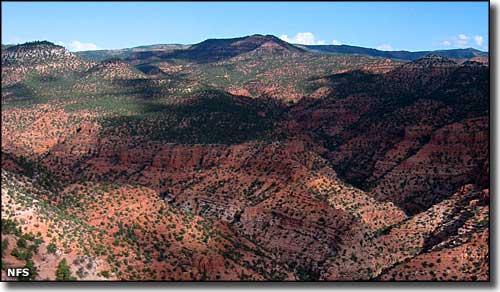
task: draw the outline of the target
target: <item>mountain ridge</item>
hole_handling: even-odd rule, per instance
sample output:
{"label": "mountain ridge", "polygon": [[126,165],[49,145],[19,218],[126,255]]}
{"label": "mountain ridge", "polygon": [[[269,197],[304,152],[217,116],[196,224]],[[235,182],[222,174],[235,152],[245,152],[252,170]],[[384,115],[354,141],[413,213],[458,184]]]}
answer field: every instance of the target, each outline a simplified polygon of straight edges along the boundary
{"label": "mountain ridge", "polygon": [[432,53],[440,56],[459,59],[462,58],[468,59],[479,56],[488,56],[488,52],[481,51],[473,48],[461,48],[442,50],[411,51],[402,50],[398,51],[387,51],[370,48],[348,45],[300,45],[300,46],[312,51],[328,53],[351,54],[363,54],[373,56],[412,61]]}
{"label": "mountain ridge", "polygon": [[[96,50],[78,51],[74,53],[90,61],[101,61],[107,58],[117,57],[125,59],[136,53],[155,52],[178,52],[173,56],[184,57],[189,57],[190,53],[182,51],[189,50],[205,50],[210,49],[210,46],[224,44],[253,39],[266,39],[269,41],[275,42],[281,46],[295,52],[302,52],[306,51],[316,53],[339,54],[356,54],[400,60],[413,61],[431,53],[446,57],[457,59],[469,59],[477,57],[486,57],[490,54],[487,52],[472,48],[461,48],[430,50],[416,51],[400,50],[388,51],[380,50],[373,48],[350,45],[308,45],[288,43],[273,35],[267,35],[256,34],[247,36],[230,38],[218,38],[208,39],[198,43],[188,45],[175,43],[169,44],[165,44],[143,45],[129,48],[102,50]],[[3,50],[20,45],[6,44],[1,46]],[[209,58],[207,55],[203,58]],[[214,60],[219,58],[213,57]],[[41,42],[51,43],[46,41]]]}
{"label": "mountain ridge", "polygon": [[[98,62],[88,61],[64,49],[44,43],[3,50],[2,79],[2,237],[2,261],[5,267],[29,266],[35,280],[56,279],[57,264],[64,261],[77,280],[156,280],[349,281],[362,280],[488,281],[489,277],[489,64],[452,58],[431,53],[409,62],[365,55],[313,53],[269,36],[257,35],[244,38],[211,40],[179,50],[158,46],[159,50],[131,52],[125,59],[112,56]],[[2,279],[15,280],[3,269]]]}

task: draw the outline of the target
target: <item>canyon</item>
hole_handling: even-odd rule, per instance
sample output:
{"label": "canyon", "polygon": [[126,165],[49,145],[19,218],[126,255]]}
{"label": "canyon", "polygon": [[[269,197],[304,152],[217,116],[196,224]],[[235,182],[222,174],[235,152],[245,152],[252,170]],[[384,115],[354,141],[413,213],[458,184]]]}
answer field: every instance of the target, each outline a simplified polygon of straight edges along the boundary
{"label": "canyon", "polygon": [[253,281],[489,281],[489,206],[490,202],[489,143],[490,88],[488,55],[478,51],[455,55],[438,51],[402,58],[392,55],[374,56],[364,53],[294,45],[267,34],[230,39],[211,39],[191,46],[167,45],[100,52],[72,52],[46,41],[2,47],[2,153],[2,280],[16,280],[5,273],[8,267],[29,266],[33,276],[30,280],[55,280],[60,261],[69,262],[70,272],[76,280]]}

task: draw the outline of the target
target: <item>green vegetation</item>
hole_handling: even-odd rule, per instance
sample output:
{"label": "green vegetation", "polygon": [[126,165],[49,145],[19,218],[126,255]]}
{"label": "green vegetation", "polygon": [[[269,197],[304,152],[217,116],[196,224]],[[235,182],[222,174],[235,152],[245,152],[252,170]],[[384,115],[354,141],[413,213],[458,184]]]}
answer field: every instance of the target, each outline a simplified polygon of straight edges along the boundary
{"label": "green vegetation", "polygon": [[21,235],[21,231],[18,226],[18,223],[12,220],[8,219],[1,218],[1,226],[2,234],[13,234],[19,236]]}
{"label": "green vegetation", "polygon": [[295,274],[298,280],[301,281],[318,281],[320,276],[319,271],[315,268],[313,266],[307,265],[309,266],[297,266],[295,269]]}
{"label": "green vegetation", "polygon": [[8,247],[9,243],[7,239],[3,239],[1,245],[1,252],[2,256],[4,256]]}
{"label": "green vegetation", "polygon": [[34,41],[29,41],[19,45],[15,46],[16,49],[22,48],[25,49],[29,49],[29,48],[38,46],[42,45],[58,47],[63,48],[62,46],[56,45],[53,43],[45,40],[41,41],[38,40]]}
{"label": "green vegetation", "polygon": [[29,271],[29,275],[28,276],[24,276],[22,275],[17,277],[18,280],[21,281],[30,281],[35,280],[38,274],[38,271],[34,264],[35,263],[31,260],[27,260],[26,262],[25,269],[26,267]]}
{"label": "green vegetation", "polygon": [[55,254],[57,250],[57,246],[53,243],[51,242],[47,247],[47,252],[53,254]]}
{"label": "green vegetation", "polygon": [[56,272],[56,280],[59,281],[72,281],[77,279],[71,274],[70,266],[67,263],[65,258],[59,262]]}
{"label": "green vegetation", "polygon": [[27,244],[25,239],[21,237],[21,238],[18,239],[17,243],[17,247],[22,248],[26,248],[26,244]]}
{"label": "green vegetation", "polygon": [[203,91],[197,94],[198,99],[186,104],[173,106],[151,103],[135,102],[135,114],[131,115],[105,118],[102,123],[104,127],[103,136],[115,135],[124,132],[131,136],[143,136],[153,140],[159,140],[167,142],[188,143],[216,143],[231,144],[259,138],[264,139],[268,137],[275,121],[279,119],[280,111],[276,108],[259,103],[247,98],[236,97],[217,91]]}
{"label": "green vegetation", "polygon": [[[77,255],[69,265],[65,259],[58,262],[56,280],[66,281],[99,276],[120,279],[169,279],[174,275],[205,280],[229,278],[283,280],[292,276],[301,281],[315,281],[327,276],[332,267],[347,267],[355,277],[369,278],[375,273],[426,252],[437,245],[426,238],[441,238],[464,231],[466,241],[489,226],[488,218],[478,215],[469,232],[462,222],[451,224],[453,230],[418,222],[417,234],[405,231],[400,224],[384,225],[399,218],[400,205],[408,204],[423,218],[422,211],[450,195],[476,170],[473,160],[488,160],[478,153],[462,153],[471,162],[464,166],[456,163],[456,186],[419,178],[409,179],[391,173],[404,161],[410,160],[426,144],[435,142],[436,130],[450,123],[460,122],[454,115],[454,104],[459,97],[470,98],[482,89],[459,76],[451,81],[468,88],[467,95],[457,89],[450,99],[445,89],[430,97],[412,92],[412,84],[403,84],[360,69],[385,62],[376,58],[291,52],[284,54],[269,53],[264,51],[246,52],[235,58],[220,58],[215,63],[166,54],[146,60],[134,60],[135,67],[115,58],[96,65],[83,62],[73,56],[68,59],[42,58],[17,62],[25,75],[13,76],[11,84],[2,88],[2,122],[10,139],[2,156],[16,173],[1,172],[8,200],[6,217],[18,220],[2,219],[2,234],[9,234],[2,242],[2,254],[23,261],[34,279],[38,272],[34,262],[40,258],[38,247],[43,243],[42,235],[48,237],[47,253],[60,256]],[[472,205],[469,199],[460,204],[455,204],[449,218],[428,213],[429,217],[448,224],[457,210],[485,204],[482,199]],[[439,197],[421,196],[418,192],[398,193],[416,186],[445,194]],[[437,163],[428,168],[416,169],[415,173],[446,173],[445,163]],[[226,270],[211,275],[211,257]],[[32,221],[34,227],[42,227],[36,235],[22,233]],[[446,162],[450,153],[436,153],[433,161]],[[235,147],[191,145],[198,144],[246,144]],[[218,163],[225,156],[235,157],[235,163]],[[477,112],[461,112],[460,117],[476,118]],[[460,138],[446,128],[442,136]],[[422,262],[422,268],[435,268],[434,263]],[[337,181],[337,175],[359,188]],[[183,166],[190,148],[193,159]],[[391,187],[378,183],[394,178]],[[486,133],[468,140],[474,141],[487,137]],[[426,164],[425,158],[407,166]],[[124,154],[137,155],[126,163]],[[473,110],[481,112],[485,99]],[[480,132],[471,126],[464,133]],[[478,271],[483,268],[478,261],[474,267]],[[98,265],[107,260],[105,271]],[[455,265],[462,262],[454,253]],[[107,53],[97,52],[94,57],[99,58]],[[361,240],[348,241],[347,235]],[[427,103],[437,104],[429,111]],[[396,218],[383,218],[384,212]],[[166,268],[152,271],[150,266]],[[297,106],[288,103],[301,99]],[[339,277],[351,277],[339,271]]]}
{"label": "green vegetation", "polygon": [[110,276],[110,275],[109,271],[102,271],[101,274],[104,278],[108,279]]}

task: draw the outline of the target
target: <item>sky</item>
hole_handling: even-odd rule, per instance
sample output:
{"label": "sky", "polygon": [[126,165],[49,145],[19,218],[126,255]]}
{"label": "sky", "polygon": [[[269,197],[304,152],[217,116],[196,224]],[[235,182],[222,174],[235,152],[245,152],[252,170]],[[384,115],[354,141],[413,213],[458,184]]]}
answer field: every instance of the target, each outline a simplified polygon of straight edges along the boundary
{"label": "sky", "polygon": [[407,50],[414,51],[473,47],[484,51],[488,50],[488,2],[298,2],[138,2],[2,2],[2,44],[15,44],[36,40],[47,40],[64,46],[71,51],[126,48],[143,45],[172,43],[189,44],[197,43],[209,38],[226,38],[257,34],[272,34],[292,43],[311,44],[345,44],[389,50]]}

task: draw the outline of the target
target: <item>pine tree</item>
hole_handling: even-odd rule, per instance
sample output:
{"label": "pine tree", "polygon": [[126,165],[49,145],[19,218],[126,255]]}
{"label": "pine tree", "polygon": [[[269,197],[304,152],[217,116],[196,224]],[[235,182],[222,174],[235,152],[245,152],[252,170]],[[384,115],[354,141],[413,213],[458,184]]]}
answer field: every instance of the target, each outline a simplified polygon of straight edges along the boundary
{"label": "pine tree", "polygon": [[71,271],[69,266],[66,261],[67,260],[63,258],[59,263],[56,272],[56,280],[59,281],[69,281],[76,280],[76,278],[71,275]]}

